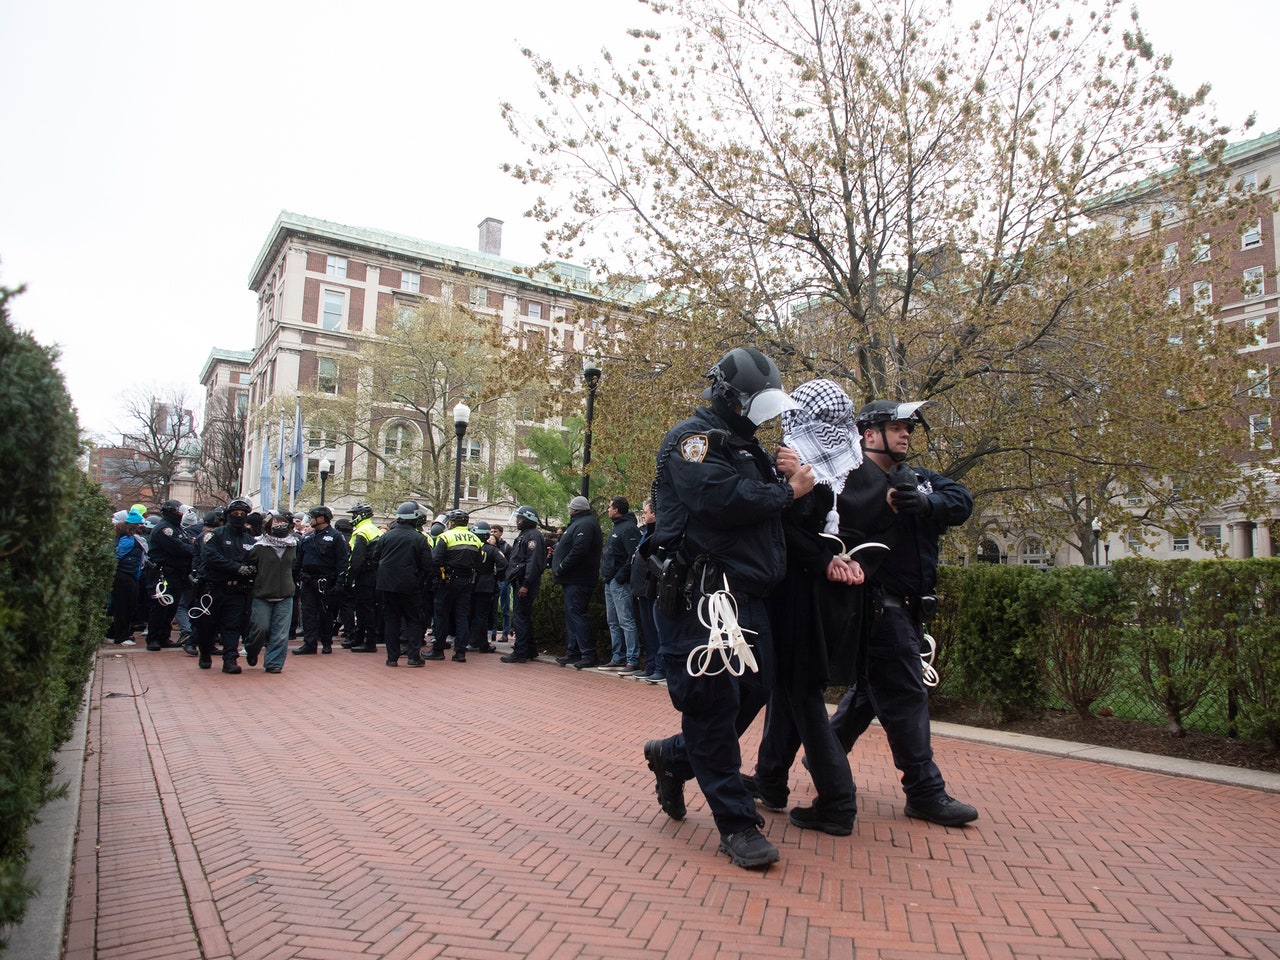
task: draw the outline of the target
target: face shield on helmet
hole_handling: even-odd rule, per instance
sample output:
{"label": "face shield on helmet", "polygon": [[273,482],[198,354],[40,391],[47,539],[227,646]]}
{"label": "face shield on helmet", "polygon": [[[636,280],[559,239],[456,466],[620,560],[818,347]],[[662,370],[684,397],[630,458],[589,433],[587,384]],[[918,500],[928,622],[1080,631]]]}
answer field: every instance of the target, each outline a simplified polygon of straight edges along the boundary
{"label": "face shield on helmet", "polygon": [[712,385],[702,392],[705,400],[719,397],[738,403],[742,415],[757,427],[787,410],[796,409],[797,405],[782,388],[781,374],[773,361],[755,348],[740,347],[727,352],[706,374]]}
{"label": "face shield on helmet", "polygon": [[927,401],[919,401],[900,403],[894,401],[878,400],[867,404],[859,410],[855,418],[856,425],[864,435],[871,430],[878,429],[882,443],[882,451],[898,463],[905,461],[906,453],[890,451],[886,427],[889,423],[903,423],[910,434],[918,423],[928,431],[928,424],[919,410]]}

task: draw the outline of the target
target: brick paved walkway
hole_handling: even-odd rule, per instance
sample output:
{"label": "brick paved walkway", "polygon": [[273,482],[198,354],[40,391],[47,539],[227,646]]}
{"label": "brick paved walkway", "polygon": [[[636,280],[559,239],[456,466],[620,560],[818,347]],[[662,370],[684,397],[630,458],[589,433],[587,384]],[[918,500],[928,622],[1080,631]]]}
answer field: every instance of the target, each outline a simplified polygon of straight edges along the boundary
{"label": "brick paved walkway", "polygon": [[[873,729],[852,756],[861,809],[852,838],[800,832],[781,814],[764,814],[783,861],[764,873],[740,871],[721,855],[706,803],[690,784],[688,819],[676,825],[658,811],[640,749],[645,738],[673,731],[677,719],[664,689],[540,664],[512,666],[476,654],[468,664],[432,663],[424,670],[386,669],[380,656],[292,657],[279,677],[248,669],[238,678],[200,670],[180,652],[105,651],[95,679],[66,954],[67,960],[232,957],[242,960],[347,960],[351,958],[824,958],[1280,958],[1280,795],[939,737],[938,757],[955,795],[979,805],[983,817],[969,829],[947,829],[907,819],[883,735]],[[807,803],[813,788],[793,770],[793,799]],[[754,752],[759,723],[745,745]]]}

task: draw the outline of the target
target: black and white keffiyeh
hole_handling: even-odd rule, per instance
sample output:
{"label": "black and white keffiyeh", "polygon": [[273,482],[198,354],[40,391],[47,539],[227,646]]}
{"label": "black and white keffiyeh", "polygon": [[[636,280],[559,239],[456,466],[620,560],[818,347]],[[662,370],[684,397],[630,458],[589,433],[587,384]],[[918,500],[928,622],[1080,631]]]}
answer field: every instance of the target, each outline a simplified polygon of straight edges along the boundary
{"label": "black and white keffiyeh", "polygon": [[[799,409],[782,412],[783,440],[785,445],[795,450],[801,462],[809,465],[814,472],[815,482],[828,485],[837,496],[843,489],[848,474],[862,463],[862,451],[859,433],[855,424],[855,410],[852,401],[838,384],[824,378],[805,382],[792,391],[791,397]],[[838,515],[834,509],[827,519],[827,527],[838,526]]]}

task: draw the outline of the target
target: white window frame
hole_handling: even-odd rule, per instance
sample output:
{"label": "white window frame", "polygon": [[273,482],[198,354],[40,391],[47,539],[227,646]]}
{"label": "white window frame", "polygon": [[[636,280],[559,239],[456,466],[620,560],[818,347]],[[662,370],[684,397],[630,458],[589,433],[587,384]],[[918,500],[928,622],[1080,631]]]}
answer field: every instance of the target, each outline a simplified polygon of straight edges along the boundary
{"label": "white window frame", "polygon": [[1256,170],[1242,175],[1239,184],[1240,188],[1246,192],[1253,192],[1257,191],[1258,177]]}
{"label": "white window frame", "polygon": [[1271,397],[1270,386],[1270,377],[1269,364],[1265,364],[1260,368],[1248,370],[1248,378],[1249,384],[1247,392],[1249,397],[1264,398]]}
{"label": "white window frame", "polygon": [[488,307],[488,291],[487,287],[472,285],[469,294],[469,300],[472,307]]}
{"label": "white window frame", "polygon": [[1190,548],[1190,537],[1185,535],[1181,536],[1176,535],[1172,537],[1172,548],[1173,552],[1189,552]]}
{"label": "white window frame", "polygon": [[326,275],[338,278],[346,278],[348,262],[347,258],[334,255],[328,255],[326,261]]}
{"label": "white window frame", "polygon": [[1216,551],[1222,547],[1222,524],[1205,524],[1200,527],[1201,538],[1207,543],[1209,549]]}
{"label": "white window frame", "polygon": [[1166,244],[1164,248],[1164,252],[1162,260],[1162,269],[1169,270],[1176,268],[1179,262],[1178,242],[1174,241]]}
{"label": "white window frame", "polygon": [[1245,269],[1242,273],[1242,291],[1244,299],[1255,299],[1263,296],[1265,292],[1265,270],[1263,266],[1253,266]]}
{"label": "white window frame", "polygon": [[538,320],[542,320],[542,304],[538,302],[528,302],[526,310],[526,315],[529,319]]}
{"label": "white window frame", "polygon": [[1241,249],[1250,249],[1262,245],[1262,224],[1261,217],[1254,222],[1253,226],[1245,230],[1242,234]]}
{"label": "white window frame", "polygon": [[1254,449],[1263,450],[1268,450],[1272,448],[1270,416],[1266,414],[1256,414],[1249,417],[1249,427],[1251,444]]}
{"label": "white window frame", "polygon": [[321,428],[307,428],[306,447],[307,451],[317,451],[327,449],[328,445],[327,438],[327,432]]}
{"label": "white window frame", "polygon": [[[320,326],[325,330],[334,331],[341,330],[345,327],[347,304],[346,291],[323,287],[321,299]],[[335,298],[339,303],[339,311],[335,314],[329,310],[330,298]],[[330,325],[329,318],[336,316],[336,323]]]}
{"label": "white window frame", "polygon": [[1209,233],[1202,233],[1192,245],[1193,263],[1201,263],[1208,262],[1211,258],[1211,239]]}
{"label": "white window frame", "polygon": [[1268,328],[1272,318],[1266,315],[1257,315],[1259,316],[1247,317],[1245,321],[1253,331],[1254,345],[1262,345],[1268,343]]}
{"label": "white window frame", "polygon": [[463,455],[463,480],[461,492],[461,498],[470,501],[476,501],[480,499],[480,468],[483,461],[483,446],[479,441],[469,439],[464,442]]}
{"label": "white window frame", "polygon": [[1174,307],[1181,307],[1181,291],[1179,286],[1169,287],[1166,296],[1166,305]]}
{"label": "white window frame", "polygon": [[1203,280],[1195,281],[1192,286],[1193,300],[1196,310],[1202,312],[1213,303],[1213,291],[1211,281]]}
{"label": "white window frame", "polygon": [[[406,422],[398,420],[390,423],[384,431],[382,450],[384,457],[401,459],[412,446],[414,434],[413,428]],[[394,435],[394,450],[392,447]]]}
{"label": "white window frame", "polygon": [[419,274],[413,272],[401,271],[401,283],[400,290],[413,293],[420,293],[420,282],[421,278]]}
{"label": "white window frame", "polygon": [[[319,357],[317,364],[317,392],[333,395],[338,395],[339,367],[337,360],[331,357]],[[325,389],[326,376],[324,370],[326,365],[332,365],[332,389]]]}

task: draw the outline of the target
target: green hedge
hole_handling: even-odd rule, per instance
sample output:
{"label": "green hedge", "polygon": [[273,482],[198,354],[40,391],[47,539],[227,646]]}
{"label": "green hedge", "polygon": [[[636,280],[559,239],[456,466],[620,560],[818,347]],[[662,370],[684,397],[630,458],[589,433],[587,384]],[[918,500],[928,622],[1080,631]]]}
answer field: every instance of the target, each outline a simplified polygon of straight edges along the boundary
{"label": "green hedge", "polygon": [[1190,730],[1239,734],[1280,744],[1280,559],[1167,561],[1127,558],[1106,569],[1080,567],[1050,570],[980,564],[940,568],[941,611],[929,630],[938,642],[943,694],[983,707],[999,721],[1045,707],[1076,709],[1084,718],[1101,705],[1117,715],[1165,723],[1176,737]]}
{"label": "green hedge", "polygon": [[0,926],[20,921],[33,889],[24,877],[29,851],[26,833],[51,793],[54,752],[70,733],[95,650],[104,632],[103,614],[114,568],[111,537],[105,523],[111,507],[78,468],[79,428],[62,379],[54,364],[57,354],[11,326],[7,302],[16,291],[0,288],[0,456],[9,480],[0,503]]}

